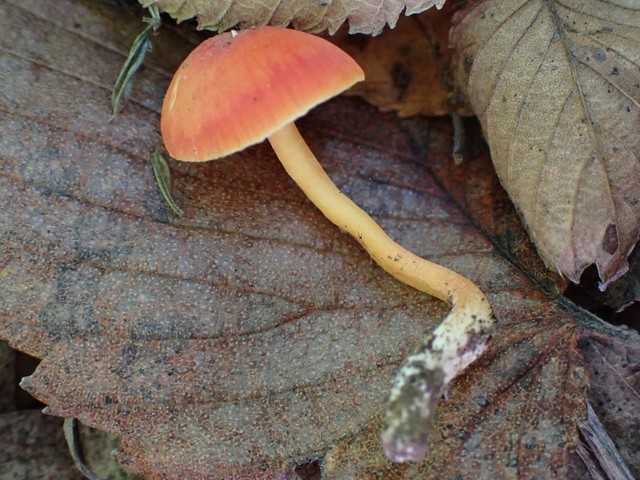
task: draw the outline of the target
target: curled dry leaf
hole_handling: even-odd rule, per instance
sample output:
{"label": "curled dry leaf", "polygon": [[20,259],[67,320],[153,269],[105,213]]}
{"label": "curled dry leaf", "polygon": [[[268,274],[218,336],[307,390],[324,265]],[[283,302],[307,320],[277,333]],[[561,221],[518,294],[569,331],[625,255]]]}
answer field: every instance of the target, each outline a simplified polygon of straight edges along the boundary
{"label": "curled dry leaf", "polygon": [[[488,356],[460,379],[434,424],[433,448],[423,465],[397,466],[386,461],[379,440],[382,415],[394,370],[423,334],[441,320],[448,307],[394,281],[372,263],[353,240],[337,232],[296,190],[267,147],[258,146],[228,160],[200,165],[173,164],[174,195],[186,212],[177,220],[166,213],[148,165],[148,156],[159,143],[157,112],[170,77],[153,51],[118,121],[109,123],[109,92],[131,38],[121,36],[127,19],[119,12],[88,1],[52,0],[43,5],[18,0],[0,4],[0,82],[9,96],[0,95],[0,266],[0,337],[43,360],[36,372],[21,383],[56,415],[77,417],[87,424],[122,436],[119,459],[148,478],[279,478],[297,464],[321,457],[326,478],[344,478],[339,472],[357,472],[354,478],[425,478],[424,471],[444,477],[496,478],[496,474],[548,477],[566,474],[565,452],[577,443],[575,424],[584,416],[586,372],[574,339],[587,328],[617,334],[542,295],[516,267],[504,260],[435,182],[423,159],[449,156],[449,130],[436,120],[429,123],[429,148],[414,149],[415,142],[397,120],[357,101],[343,99],[318,107],[300,126],[336,183],[368,211],[372,212],[399,242],[423,256],[436,259],[477,281],[489,296],[501,325]],[[160,41],[188,50],[179,40],[163,33]]]}
{"label": "curled dry leaf", "polygon": [[543,1],[539,0],[487,0],[462,12],[451,35],[456,54],[456,81],[467,93],[476,115],[480,118],[499,178],[519,210],[540,253],[549,267],[578,282],[584,269],[595,262],[604,286],[627,271],[627,256],[638,239],[640,207],[640,141],[640,6],[637,1],[607,2],[600,0]]}
{"label": "curled dry leaf", "polygon": [[378,35],[387,24],[393,29],[403,9],[407,16],[424,11],[434,6],[440,9],[446,0],[329,0],[325,1],[307,0],[248,0],[243,2],[227,0],[223,1],[207,0],[139,0],[143,6],[157,5],[161,11],[166,12],[179,21],[196,17],[199,28],[217,31],[224,31],[234,27],[247,28],[265,25],[284,26],[291,25],[298,29],[313,32],[328,30],[332,34],[348,19],[350,32]]}

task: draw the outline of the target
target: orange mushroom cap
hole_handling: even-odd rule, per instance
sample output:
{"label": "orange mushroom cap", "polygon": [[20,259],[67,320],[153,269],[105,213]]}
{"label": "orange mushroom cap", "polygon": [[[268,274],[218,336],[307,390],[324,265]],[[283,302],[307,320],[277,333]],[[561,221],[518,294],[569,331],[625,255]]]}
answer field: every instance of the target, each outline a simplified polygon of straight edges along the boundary
{"label": "orange mushroom cap", "polygon": [[204,161],[220,158],[262,141],[282,127],[307,113],[311,108],[344,91],[355,83],[364,79],[364,72],[353,59],[333,44],[316,36],[293,30],[274,27],[262,27],[251,30],[224,33],[204,41],[187,57],[177,71],[169,87],[162,106],[161,131],[165,145],[170,155],[176,159],[190,161]]}

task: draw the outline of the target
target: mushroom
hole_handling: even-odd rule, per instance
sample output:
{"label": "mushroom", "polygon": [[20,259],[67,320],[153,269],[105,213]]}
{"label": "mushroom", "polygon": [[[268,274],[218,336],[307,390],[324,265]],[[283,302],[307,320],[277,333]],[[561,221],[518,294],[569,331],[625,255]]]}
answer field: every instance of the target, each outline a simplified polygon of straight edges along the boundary
{"label": "mushroom", "polygon": [[162,107],[161,130],[165,145],[171,157],[186,161],[206,161],[223,157],[268,139],[285,169],[306,195],[330,221],[353,236],[382,268],[402,282],[454,305],[449,315],[406,361],[400,369],[391,392],[382,439],[386,454],[394,461],[420,460],[426,452],[431,414],[446,385],[483,352],[493,330],[493,316],[485,296],[472,282],[448,269],[416,256],[392,240],[373,219],[339,190],[325,172],[302,138],[293,122],[313,107],[340,93],[365,77],[363,71],[347,54],[332,44],[318,37],[294,30],[272,27],[262,27],[256,29],[225,33],[213,37],[200,44],[180,66],[169,87]]}

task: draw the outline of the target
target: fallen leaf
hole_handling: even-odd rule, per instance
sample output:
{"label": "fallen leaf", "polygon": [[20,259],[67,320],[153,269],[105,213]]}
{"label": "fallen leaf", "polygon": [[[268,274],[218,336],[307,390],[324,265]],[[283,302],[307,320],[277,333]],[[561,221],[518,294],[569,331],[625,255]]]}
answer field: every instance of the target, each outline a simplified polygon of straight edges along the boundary
{"label": "fallen leaf", "polygon": [[123,437],[118,459],[147,478],[293,478],[296,466],[323,463],[327,478],[339,478],[339,472],[363,472],[375,478],[395,471],[400,478],[423,478],[423,472],[457,473],[473,478],[493,478],[496,472],[567,476],[565,453],[578,444],[576,426],[585,416],[587,378],[576,339],[590,330],[615,339],[619,332],[542,294],[518,268],[506,261],[435,181],[423,159],[447,156],[449,131],[442,120],[429,120],[428,150],[420,147],[407,125],[356,100],[342,99],[323,105],[300,122],[300,129],[340,187],[380,221],[396,240],[422,256],[440,261],[480,283],[490,298],[500,322],[499,333],[486,357],[459,380],[435,418],[433,448],[423,465],[399,467],[386,461],[379,442],[380,422],[393,373],[401,360],[446,313],[447,306],[394,281],[371,262],[354,241],[336,230],[302,197],[265,144],[223,161],[197,165],[171,162],[174,197],[186,212],[179,220],[166,213],[147,160],[158,144],[158,109],[170,75],[156,55],[164,42],[189,50],[180,39],[161,35],[134,88],[129,103],[115,122],[108,123],[110,88],[128,49],[127,19],[118,11],[91,2],[55,0],[44,5],[21,1],[0,4],[0,81],[8,95],[0,95],[0,246],[2,250],[0,337],[44,360],[22,386],[46,403],[51,414],[77,418],[89,425]]}
{"label": "fallen leaf", "polygon": [[329,38],[350,54],[364,70],[366,81],[355,85],[347,94],[360,96],[383,111],[396,111],[400,117],[419,115],[433,116],[446,114],[453,110],[449,93],[452,89],[449,68],[451,52],[448,46],[448,36],[450,20],[457,2],[449,1],[442,10],[430,10],[421,14],[400,18],[395,28],[384,31],[382,35],[375,37],[348,34],[346,29],[342,29],[333,37]]}
{"label": "fallen leaf", "polygon": [[486,0],[460,13],[452,33],[452,43],[456,53],[457,84],[467,93],[475,113],[481,121],[500,180],[520,212],[541,255],[549,267],[577,283],[584,269],[595,262],[604,286],[627,271],[627,257],[638,238],[640,166],[640,145],[637,140],[640,123],[640,56],[640,9],[637,3],[573,0],[563,2],[535,0]]}
{"label": "fallen leaf", "polygon": [[264,25],[285,26],[291,25],[298,29],[313,32],[328,30],[332,34],[348,19],[350,33],[379,34],[386,25],[394,27],[402,11],[409,15],[424,11],[434,6],[440,9],[446,0],[377,0],[373,1],[353,0],[331,0],[324,2],[312,0],[269,0],[237,2],[232,1],[194,0],[139,0],[143,6],[157,5],[160,10],[169,14],[179,22],[195,17],[199,28],[217,31],[224,31],[234,27],[247,28]]}
{"label": "fallen leaf", "polygon": [[[475,225],[491,238],[502,256],[517,265],[531,277],[540,290],[556,294],[562,293],[566,288],[566,281],[556,273],[547,269],[537,253],[526,232],[522,227],[522,223],[507,194],[499,182],[485,144],[469,141],[467,145],[467,156],[461,165],[455,165],[450,154],[452,147],[447,146],[444,155],[431,155],[430,160],[431,171],[437,181],[466,213]],[[405,122],[410,126],[412,136],[422,149],[429,150],[431,133],[419,119]],[[481,135],[477,123],[468,120],[463,126],[469,139],[479,138]],[[443,135],[453,138],[453,132],[447,126]]]}

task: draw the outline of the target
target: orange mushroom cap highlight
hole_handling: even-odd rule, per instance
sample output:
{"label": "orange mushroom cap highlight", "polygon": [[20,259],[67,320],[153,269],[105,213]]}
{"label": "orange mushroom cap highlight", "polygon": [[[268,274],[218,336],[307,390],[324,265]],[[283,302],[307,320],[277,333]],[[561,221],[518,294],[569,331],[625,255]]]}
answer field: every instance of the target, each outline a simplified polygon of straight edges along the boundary
{"label": "orange mushroom cap highlight", "polygon": [[262,141],[287,124],[306,114],[310,109],[348,89],[355,83],[364,79],[364,72],[351,57],[334,45],[324,39],[298,31],[274,27],[263,27],[258,29],[224,33],[206,40],[193,51],[178,69],[169,87],[162,106],[161,127],[163,139],[168,152],[174,158],[187,161],[206,161],[226,156]]}

